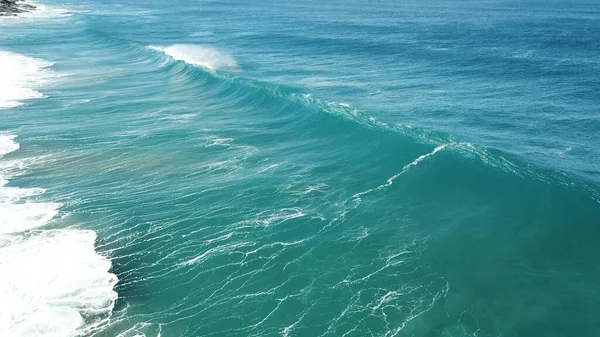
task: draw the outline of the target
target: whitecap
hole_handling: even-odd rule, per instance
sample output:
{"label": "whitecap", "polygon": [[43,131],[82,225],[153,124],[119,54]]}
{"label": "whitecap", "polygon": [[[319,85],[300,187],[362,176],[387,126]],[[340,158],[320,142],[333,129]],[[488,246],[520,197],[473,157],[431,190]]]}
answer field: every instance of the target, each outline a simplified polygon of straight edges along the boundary
{"label": "whitecap", "polygon": [[176,44],[174,45],[164,47],[160,46],[149,46],[150,49],[162,52],[176,60],[182,61],[188,64],[202,67],[209,70],[220,70],[235,71],[240,70],[237,61],[230,54],[212,47],[208,46],[189,44]]}
{"label": "whitecap", "polygon": [[77,336],[96,327],[109,317],[117,296],[113,289],[117,281],[116,275],[108,273],[111,265],[109,260],[97,254],[94,249],[96,235],[93,231],[71,230],[49,230],[33,236],[21,236],[0,248],[0,290],[2,301],[0,305],[0,336]]}
{"label": "whitecap", "polygon": [[56,74],[48,69],[54,63],[39,59],[30,57],[7,51],[0,51],[0,83],[0,109],[12,108],[21,105],[23,100],[45,97],[36,89],[50,81]]}

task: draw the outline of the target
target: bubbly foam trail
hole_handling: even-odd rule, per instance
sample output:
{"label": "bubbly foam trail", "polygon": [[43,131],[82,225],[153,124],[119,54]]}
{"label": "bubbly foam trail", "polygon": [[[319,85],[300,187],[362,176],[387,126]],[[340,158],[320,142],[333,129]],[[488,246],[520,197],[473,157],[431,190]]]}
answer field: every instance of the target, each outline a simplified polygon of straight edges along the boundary
{"label": "bubbly foam trail", "polygon": [[43,230],[44,226],[56,216],[61,205],[57,203],[42,202],[29,200],[43,194],[46,190],[38,188],[23,189],[15,187],[7,187],[8,180],[22,169],[26,165],[5,165],[7,155],[20,149],[14,135],[0,135],[0,336],[23,337],[27,336],[64,337],[85,335],[100,327],[109,319],[117,297],[114,287],[118,280],[116,276],[110,273],[111,263],[108,259],[98,254],[95,250],[96,233],[88,230],[61,229]]}
{"label": "bubbly foam trail", "polygon": [[404,166],[402,170],[398,173],[388,179],[385,184],[380,185],[376,187],[356,194],[351,197],[352,200],[360,200],[360,197],[364,195],[372,192],[377,190],[381,190],[391,186],[396,179],[408,171],[413,167],[418,165],[422,161],[434,155],[440,151],[446,148],[449,144],[444,144],[437,146],[434,150],[429,153],[420,156],[410,163]]}
{"label": "bubbly foam trail", "polygon": [[47,68],[53,65],[53,63],[43,60],[29,57],[16,53],[0,50],[0,109],[12,108],[21,105],[23,100],[45,97],[45,96],[35,89],[47,83],[56,74]]}
{"label": "bubbly foam trail", "polygon": [[149,46],[150,49],[162,52],[176,60],[182,61],[190,65],[199,66],[209,70],[219,70],[236,71],[240,70],[237,61],[229,54],[209,46],[196,45],[190,44],[177,44],[166,47],[156,46]]}

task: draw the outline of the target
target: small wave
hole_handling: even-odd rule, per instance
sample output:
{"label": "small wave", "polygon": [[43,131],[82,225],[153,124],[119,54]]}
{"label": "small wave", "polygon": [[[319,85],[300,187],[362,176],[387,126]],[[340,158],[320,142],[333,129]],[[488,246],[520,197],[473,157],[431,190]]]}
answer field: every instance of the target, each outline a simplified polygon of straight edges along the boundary
{"label": "small wave", "polygon": [[200,32],[196,32],[189,35],[192,37],[200,37],[213,36],[214,34],[213,32],[209,31],[198,31]]}
{"label": "small wave", "polygon": [[18,143],[13,140],[17,137],[13,135],[0,135],[0,158],[7,154],[15,151],[19,149],[20,147]]}
{"label": "small wave", "polygon": [[209,46],[196,45],[190,44],[177,44],[166,47],[158,46],[149,46],[150,49],[162,52],[169,56],[175,60],[182,61],[188,64],[202,67],[209,70],[217,70],[236,71],[240,70],[239,66],[236,60],[229,54]]}
{"label": "small wave", "polygon": [[55,73],[48,69],[54,63],[39,59],[33,58],[7,51],[0,51],[0,82],[0,109],[12,108],[21,105],[23,100],[45,97],[45,96],[35,89],[44,84],[56,76]]}
{"label": "small wave", "polygon": [[8,165],[6,156],[20,148],[15,135],[0,134],[0,276],[0,336],[58,336],[65,337],[86,335],[104,325],[111,315],[117,296],[114,287],[118,280],[116,276],[109,272],[112,262],[95,251],[96,232],[88,230],[62,229],[42,230],[57,214],[61,204],[30,199],[44,194],[45,190],[40,188],[22,188],[6,186],[10,178],[20,173],[28,165],[22,160],[14,160]]}

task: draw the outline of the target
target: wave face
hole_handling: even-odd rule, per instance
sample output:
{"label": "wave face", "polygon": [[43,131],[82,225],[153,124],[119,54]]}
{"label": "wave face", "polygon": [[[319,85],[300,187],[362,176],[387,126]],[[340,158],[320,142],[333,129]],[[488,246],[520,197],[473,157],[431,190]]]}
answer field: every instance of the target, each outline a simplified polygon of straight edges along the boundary
{"label": "wave face", "polygon": [[241,1],[86,1],[69,4],[67,17],[0,20],[3,61],[0,65],[12,80],[0,76],[0,182],[0,336],[172,337],[189,336],[303,336],[462,337],[597,336],[599,311],[600,197],[598,142],[598,33],[592,29],[600,17],[596,3],[520,3],[517,7],[495,2],[460,2],[336,1],[300,3],[290,0],[249,3]]}

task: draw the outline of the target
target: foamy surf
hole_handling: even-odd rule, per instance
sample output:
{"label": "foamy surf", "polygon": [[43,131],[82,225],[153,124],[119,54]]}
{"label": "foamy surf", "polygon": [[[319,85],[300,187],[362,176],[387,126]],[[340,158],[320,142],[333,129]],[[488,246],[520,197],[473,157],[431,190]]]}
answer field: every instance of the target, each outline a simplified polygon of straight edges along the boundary
{"label": "foamy surf", "polygon": [[56,216],[61,205],[56,203],[31,200],[44,194],[45,190],[40,188],[26,189],[6,186],[10,179],[23,171],[27,164],[18,159],[12,160],[6,156],[20,148],[13,135],[0,135],[0,276],[0,336],[21,337],[41,336],[48,337],[65,337],[86,335],[103,326],[110,317],[117,295],[113,288],[118,281],[116,276],[110,272],[111,261],[95,252],[96,233],[88,230],[60,229],[42,230]]}
{"label": "foamy surf", "polygon": [[12,108],[21,105],[25,100],[44,97],[44,95],[35,89],[49,82],[56,74],[48,69],[54,63],[39,59],[30,57],[7,51],[0,51],[0,109]]}
{"label": "foamy surf", "polygon": [[[6,186],[9,180],[24,165],[0,165],[0,208],[0,290],[0,336],[50,336],[63,337],[83,335],[101,326],[109,317],[117,297],[114,286],[117,282],[116,276],[110,273],[111,261],[96,253],[94,246],[96,235],[93,231],[64,229],[40,230],[57,215],[60,204],[47,202],[31,201],[31,197],[43,194],[44,190],[39,188],[27,189]],[[0,135],[0,163],[6,161],[6,155],[19,149],[14,135]]]}
{"label": "foamy surf", "polygon": [[47,230],[32,236],[19,236],[0,248],[0,274],[4,276],[0,281],[0,295],[3,300],[0,306],[0,336],[76,336],[83,335],[102,325],[109,317],[117,297],[113,289],[117,281],[116,276],[109,273],[111,262],[94,251],[94,243],[97,235],[92,231],[70,230]]}
{"label": "foamy surf", "polygon": [[[114,287],[117,281],[116,275],[110,274],[111,262],[95,252],[96,234],[92,231],[64,229],[42,230],[58,215],[61,204],[40,200],[45,191],[41,188],[22,188],[8,186],[11,178],[23,173],[27,166],[27,160],[13,159],[7,156],[21,148],[14,134],[0,134],[0,276],[0,336],[20,337],[31,336],[65,337],[85,335],[102,325],[109,317],[117,297]],[[55,73],[48,69],[53,63],[7,51],[0,51],[0,108],[11,108],[22,104],[25,100],[44,97],[37,89],[55,77]]]}
{"label": "foamy surf", "polygon": [[0,22],[10,22],[15,20],[28,19],[41,19],[63,17],[67,17],[72,15],[71,11],[61,8],[57,8],[52,6],[48,6],[32,1],[23,1],[22,4],[34,6],[34,8],[24,8],[28,11],[9,16],[0,16]]}
{"label": "foamy surf", "polygon": [[182,61],[188,64],[201,67],[210,70],[217,70],[236,71],[240,70],[237,61],[229,54],[209,46],[196,45],[192,44],[177,44],[166,47],[158,46],[149,46],[150,49],[162,52],[175,60]]}

